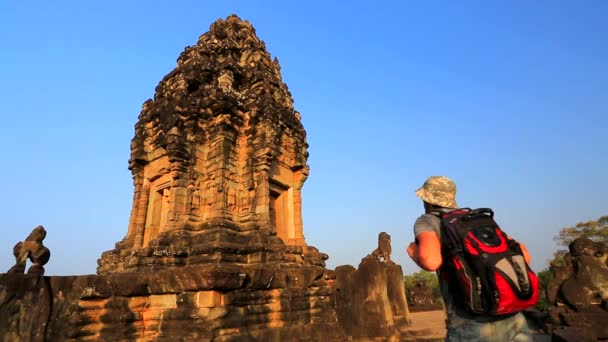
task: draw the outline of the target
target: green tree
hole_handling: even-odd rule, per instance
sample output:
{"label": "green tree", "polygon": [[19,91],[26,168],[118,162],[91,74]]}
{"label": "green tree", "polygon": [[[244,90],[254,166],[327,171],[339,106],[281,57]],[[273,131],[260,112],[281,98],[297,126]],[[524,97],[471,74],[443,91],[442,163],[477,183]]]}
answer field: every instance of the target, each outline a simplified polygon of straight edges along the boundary
{"label": "green tree", "polygon": [[542,270],[536,273],[539,279],[540,294],[538,302],[535,308],[541,311],[545,311],[550,305],[547,298],[546,294],[546,290],[550,282],[554,277],[553,272],[550,267],[547,267]]}
{"label": "green tree", "polygon": [[573,226],[565,227],[560,230],[557,236],[554,237],[554,241],[563,248],[558,250],[554,253],[553,258],[549,260],[549,264],[564,265],[564,256],[567,252],[567,249],[570,243],[576,239],[583,236],[595,241],[602,242],[608,244],[608,216],[603,216],[598,219],[585,222],[580,222]]}

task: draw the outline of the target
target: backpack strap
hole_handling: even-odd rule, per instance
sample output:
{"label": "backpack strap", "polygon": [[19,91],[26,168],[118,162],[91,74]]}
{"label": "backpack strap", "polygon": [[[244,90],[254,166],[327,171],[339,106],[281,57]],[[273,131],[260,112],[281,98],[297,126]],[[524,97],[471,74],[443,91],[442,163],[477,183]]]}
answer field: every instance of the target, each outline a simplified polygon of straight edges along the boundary
{"label": "backpack strap", "polygon": [[448,256],[457,254],[462,252],[463,247],[461,243],[460,243],[462,239],[459,235],[458,230],[453,228],[447,228],[445,218],[449,217],[453,214],[456,215],[460,215],[463,213],[467,213],[471,212],[471,208],[456,208],[448,212],[441,212],[443,211],[428,213],[436,216],[440,219],[441,239],[442,253]]}
{"label": "backpack strap", "polygon": [[445,213],[439,210],[435,210],[427,213],[426,214],[434,216],[438,218],[439,219],[440,231],[440,239],[442,255],[445,254],[445,247],[446,242],[445,235],[446,235],[443,222],[443,214]]}
{"label": "backpack strap", "polygon": [[432,211],[425,214],[427,214],[435,216],[441,219],[442,218],[442,214],[441,211],[437,210],[436,211]]}

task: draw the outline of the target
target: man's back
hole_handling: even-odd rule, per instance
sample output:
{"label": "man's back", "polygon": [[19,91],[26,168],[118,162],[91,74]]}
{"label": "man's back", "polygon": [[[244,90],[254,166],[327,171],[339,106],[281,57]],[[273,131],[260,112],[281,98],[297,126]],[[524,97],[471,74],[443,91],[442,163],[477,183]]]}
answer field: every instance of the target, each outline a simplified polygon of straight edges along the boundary
{"label": "man's back", "polygon": [[458,208],[455,198],[456,186],[449,178],[433,176],[428,179],[421,188],[416,191],[416,195],[423,200],[425,213],[416,220],[414,227],[415,241],[408,246],[408,254],[420,267],[428,271],[437,271],[443,300],[446,308],[447,322],[447,341],[527,341],[532,340],[527,333],[527,323],[523,314],[519,313],[502,316],[474,315],[469,313],[459,304],[455,297],[456,291],[450,288],[449,282],[440,269],[443,262],[443,257],[441,251],[441,219],[432,212],[450,212]]}

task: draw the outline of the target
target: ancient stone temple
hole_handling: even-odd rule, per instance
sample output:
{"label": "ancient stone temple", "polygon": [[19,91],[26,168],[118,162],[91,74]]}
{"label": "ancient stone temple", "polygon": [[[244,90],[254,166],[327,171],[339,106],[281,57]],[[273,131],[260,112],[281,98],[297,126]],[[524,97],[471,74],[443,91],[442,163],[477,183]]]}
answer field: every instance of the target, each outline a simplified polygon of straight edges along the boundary
{"label": "ancient stone temple", "polygon": [[[287,87],[282,81],[278,60],[272,59],[250,23],[233,16],[215,22],[194,46],[188,47],[179,56],[176,67],[156,87],[154,98],[145,102],[136,124],[129,163],[134,185],[133,205],[126,236],[98,260],[97,274],[80,276],[43,276],[43,266],[50,255],[41,242],[44,237],[41,230],[15,247],[16,265],[9,274],[0,274],[0,341],[371,341],[416,340],[419,336],[408,330],[410,323],[400,267],[390,260],[390,235],[380,234],[378,249],[365,258],[359,270],[344,267],[339,278],[324,266],[327,256],[305,242],[303,229],[301,190],[308,175],[306,134]],[[24,275],[28,256],[34,266]],[[383,313],[370,322],[366,320],[378,312]]]}
{"label": "ancient stone temple", "polygon": [[[145,102],[136,125],[129,164],[134,183],[133,204],[127,236],[99,260],[99,274],[225,261],[252,264],[287,259],[298,263],[307,249],[303,233],[301,206],[301,189],[308,175],[306,134],[286,85],[282,83],[279,62],[272,59],[250,23],[232,16],[212,24],[209,32],[201,36],[196,45],[189,47],[179,56],[177,67],[162,80],[156,88],[154,98]],[[285,256],[283,245],[298,246]],[[309,260],[322,266],[322,260]]]}

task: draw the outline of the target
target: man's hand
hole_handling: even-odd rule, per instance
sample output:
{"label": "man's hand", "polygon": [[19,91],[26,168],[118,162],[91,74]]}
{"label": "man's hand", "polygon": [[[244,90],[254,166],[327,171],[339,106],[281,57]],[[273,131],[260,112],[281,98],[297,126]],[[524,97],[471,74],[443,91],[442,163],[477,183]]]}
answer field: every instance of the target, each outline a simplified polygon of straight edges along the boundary
{"label": "man's hand", "polygon": [[417,250],[417,246],[415,242],[411,242],[407,248],[407,253],[414,262],[417,262],[417,256],[416,258]]}

